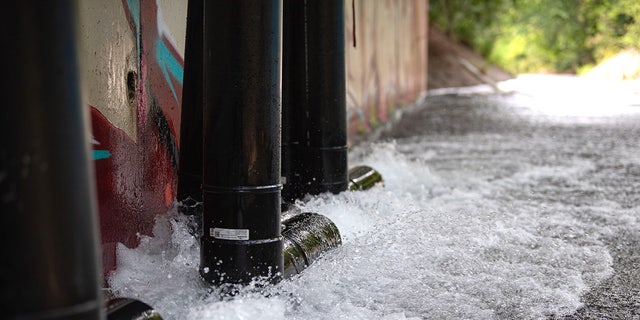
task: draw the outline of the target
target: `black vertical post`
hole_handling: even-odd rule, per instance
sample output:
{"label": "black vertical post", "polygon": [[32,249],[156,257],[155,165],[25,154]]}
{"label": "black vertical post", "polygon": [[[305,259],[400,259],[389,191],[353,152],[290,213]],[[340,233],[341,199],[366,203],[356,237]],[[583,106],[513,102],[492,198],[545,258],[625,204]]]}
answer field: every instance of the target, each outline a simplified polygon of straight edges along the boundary
{"label": "black vertical post", "polygon": [[87,110],[81,100],[76,44],[76,1],[7,1],[0,4],[0,40],[6,45],[1,54],[1,63],[5,78],[1,87],[3,105],[0,120],[0,211],[2,215],[0,226],[1,259],[0,266],[0,317],[11,319],[103,319],[99,290],[101,271],[97,247],[98,240],[94,178],[89,151],[90,141]]}
{"label": "black vertical post", "polygon": [[280,227],[280,123],[281,0],[225,0],[205,3],[204,30],[204,133],[203,234],[201,240],[201,259],[200,272],[205,280],[214,284],[232,283],[239,284],[247,283],[256,277],[265,277],[277,282],[283,269],[283,245]]}
{"label": "black vertical post", "polygon": [[[189,0],[188,3],[184,74],[181,117],[179,167],[177,200],[185,202],[183,207],[187,209],[193,208],[196,204],[188,202],[202,202],[203,130],[203,14],[204,0]],[[193,213],[186,209],[186,213]]]}
{"label": "black vertical post", "polygon": [[289,201],[308,193],[315,194],[328,191],[336,193],[347,189],[348,184],[347,171],[347,146],[344,29],[344,0],[284,0],[283,35],[283,176],[287,177],[282,196]]}

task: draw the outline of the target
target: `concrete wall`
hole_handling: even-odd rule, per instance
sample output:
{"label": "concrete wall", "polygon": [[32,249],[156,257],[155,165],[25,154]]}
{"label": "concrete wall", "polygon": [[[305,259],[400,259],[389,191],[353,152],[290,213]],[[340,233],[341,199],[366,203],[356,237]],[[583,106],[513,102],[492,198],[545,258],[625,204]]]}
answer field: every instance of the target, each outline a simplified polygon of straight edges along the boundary
{"label": "concrete wall", "polygon": [[[355,9],[352,1],[346,0],[347,52],[347,97],[349,130],[352,135],[369,133],[376,125],[386,121],[392,110],[413,103],[427,88],[428,0],[355,0]],[[355,38],[353,34],[353,20],[355,16]]]}
{"label": "concrete wall", "polygon": [[[115,249],[118,242],[133,248],[139,244],[139,235],[151,234],[155,216],[166,212],[175,200],[182,86],[187,2],[183,0],[81,0],[81,19],[82,57],[85,67],[86,102],[91,111],[93,129],[93,153],[97,179],[104,266],[107,273],[115,267]],[[347,67],[348,117],[350,134],[365,134],[386,120],[392,110],[411,103],[426,89],[427,67],[427,20],[428,0],[346,0]]]}

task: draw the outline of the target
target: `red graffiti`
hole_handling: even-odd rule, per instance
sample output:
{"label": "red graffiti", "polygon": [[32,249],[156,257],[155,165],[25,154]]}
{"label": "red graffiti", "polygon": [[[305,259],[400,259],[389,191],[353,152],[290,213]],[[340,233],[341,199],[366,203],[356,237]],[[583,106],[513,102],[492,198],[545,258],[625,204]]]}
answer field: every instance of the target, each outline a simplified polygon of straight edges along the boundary
{"label": "red graffiti", "polygon": [[[137,127],[135,137],[130,137],[122,130],[116,127],[95,107],[91,106],[91,117],[93,128],[95,165],[103,256],[103,266],[105,275],[116,268],[116,248],[118,242],[130,247],[137,247],[141,235],[151,235],[156,215],[166,213],[175,197],[177,178],[177,164],[182,83],[181,74],[183,63],[182,58],[166,36],[159,31],[157,15],[158,9],[155,1],[123,1],[123,5],[133,31],[137,38],[139,60],[135,92],[136,92]],[[137,7],[131,10],[127,3],[136,3]]]}

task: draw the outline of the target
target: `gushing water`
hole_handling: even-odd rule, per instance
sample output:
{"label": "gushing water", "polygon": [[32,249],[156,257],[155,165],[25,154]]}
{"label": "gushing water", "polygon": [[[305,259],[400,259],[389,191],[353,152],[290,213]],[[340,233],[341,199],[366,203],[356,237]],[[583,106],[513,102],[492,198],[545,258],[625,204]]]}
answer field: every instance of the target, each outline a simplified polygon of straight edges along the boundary
{"label": "gushing water", "polygon": [[[301,274],[270,289],[268,297],[249,288],[237,297],[223,301],[209,294],[198,274],[199,243],[188,231],[188,219],[173,212],[159,218],[152,237],[143,237],[139,248],[118,247],[118,270],[110,276],[109,282],[116,295],[138,298],[152,305],[167,319],[535,319],[570,314],[582,305],[581,296],[612,274],[612,257],[604,241],[623,228],[638,228],[638,205],[640,185],[639,147],[634,141],[611,135],[607,125],[568,125],[572,120],[563,115],[543,116],[526,104],[517,104],[513,95],[471,96],[478,104],[474,110],[494,115],[497,111],[485,105],[507,104],[499,110],[514,116],[499,123],[516,123],[504,130],[491,128],[459,133],[436,132],[408,135],[393,141],[358,147],[351,152],[350,165],[366,164],[378,170],[386,182],[368,191],[310,196],[294,205],[301,209],[326,215],[335,222],[343,237],[343,245],[327,254]],[[616,119],[611,116],[599,122],[606,124]],[[563,122],[553,121],[562,116]]]}

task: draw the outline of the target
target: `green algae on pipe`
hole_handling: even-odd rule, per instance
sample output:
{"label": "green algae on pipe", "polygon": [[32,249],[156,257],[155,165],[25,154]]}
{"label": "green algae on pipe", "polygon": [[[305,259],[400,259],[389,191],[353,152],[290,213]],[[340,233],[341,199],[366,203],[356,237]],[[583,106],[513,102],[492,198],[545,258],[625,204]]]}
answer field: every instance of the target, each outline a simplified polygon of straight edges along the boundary
{"label": "green algae on pipe", "polygon": [[384,183],[381,174],[374,169],[366,165],[362,165],[351,168],[348,173],[349,181],[349,191],[366,190],[371,188],[375,185],[379,183]]}
{"label": "green algae on pipe", "polygon": [[284,240],[284,267],[283,278],[289,278],[301,272],[326,252],[341,245],[341,237],[338,229],[330,219],[320,214],[305,212],[293,216],[282,222],[284,226],[282,233]]}

